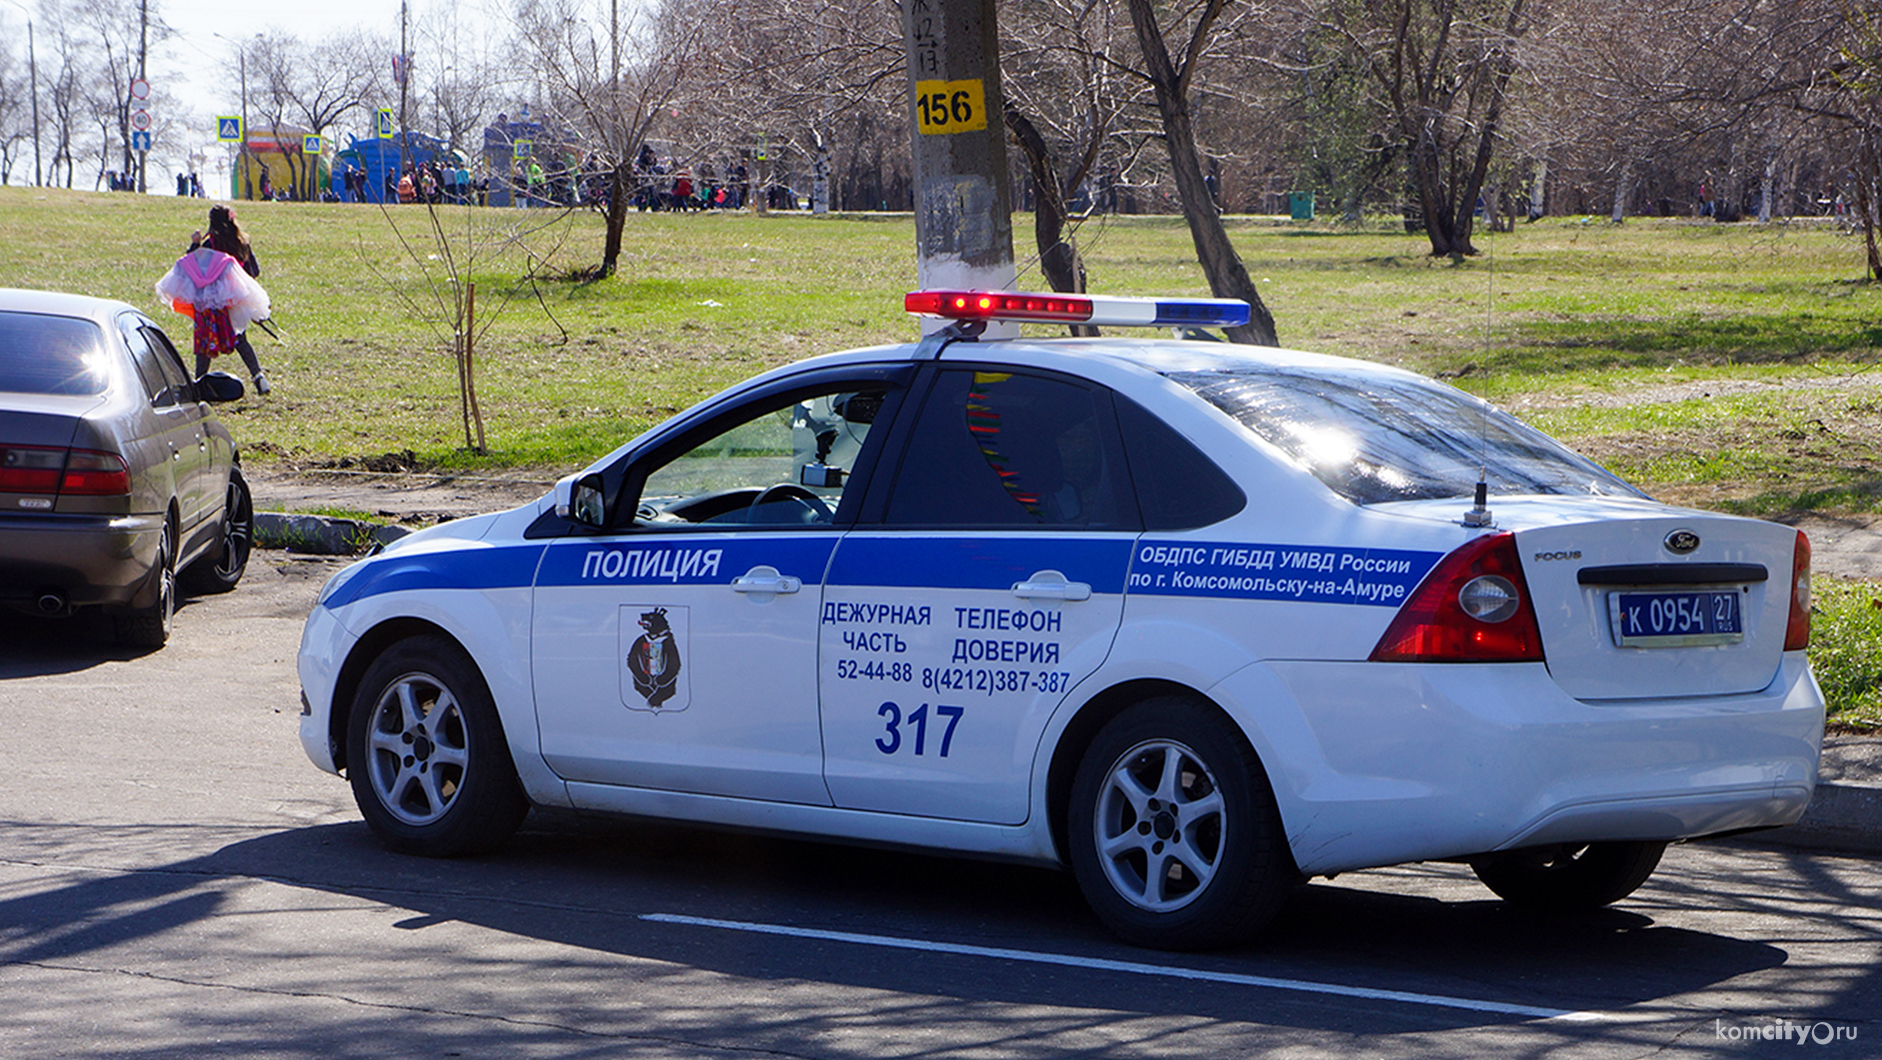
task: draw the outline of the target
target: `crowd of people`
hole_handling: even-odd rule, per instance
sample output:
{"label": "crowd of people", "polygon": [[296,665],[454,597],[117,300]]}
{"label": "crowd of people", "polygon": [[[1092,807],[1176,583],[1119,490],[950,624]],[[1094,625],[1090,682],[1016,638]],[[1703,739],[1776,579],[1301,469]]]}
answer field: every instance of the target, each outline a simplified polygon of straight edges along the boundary
{"label": "crowd of people", "polygon": [[[384,167],[382,186],[374,190],[375,173],[347,155],[336,166],[335,180],[318,192],[322,202],[384,202],[400,204],[547,207],[609,206],[615,175],[598,153],[591,152],[581,159],[549,157],[548,167],[539,156],[515,159],[508,168],[468,163],[452,157],[435,157]],[[641,212],[735,210],[746,208],[754,191],[746,164],[736,161],[718,168],[707,162],[694,168],[663,158],[650,147],[643,147],[629,166],[628,203]],[[269,165],[258,164],[249,197],[266,201],[299,201],[301,192],[295,183],[276,184]],[[787,186],[772,183],[757,190],[770,210],[800,209],[799,197]],[[199,174],[178,172],[175,193],[182,197],[206,197]],[[109,173],[110,190],[135,190],[130,181]]]}

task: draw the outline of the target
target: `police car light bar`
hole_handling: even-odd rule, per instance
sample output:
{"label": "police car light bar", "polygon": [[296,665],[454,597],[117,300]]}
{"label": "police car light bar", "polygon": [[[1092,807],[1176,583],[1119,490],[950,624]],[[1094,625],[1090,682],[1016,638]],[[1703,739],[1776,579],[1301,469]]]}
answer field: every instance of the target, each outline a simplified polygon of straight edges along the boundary
{"label": "police car light bar", "polygon": [[1167,299],[981,291],[919,291],[906,294],[905,307],[908,313],[962,320],[993,320],[1091,324],[1111,326],[1200,326],[1231,327],[1249,324],[1251,307],[1244,301],[1225,299]]}

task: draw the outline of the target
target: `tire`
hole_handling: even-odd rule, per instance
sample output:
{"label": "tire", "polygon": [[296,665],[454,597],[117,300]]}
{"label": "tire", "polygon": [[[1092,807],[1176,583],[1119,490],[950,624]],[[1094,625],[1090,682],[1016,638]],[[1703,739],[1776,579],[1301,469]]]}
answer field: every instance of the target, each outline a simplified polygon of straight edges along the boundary
{"label": "tire", "polygon": [[348,724],[347,773],[357,804],[368,825],[391,849],[429,857],[449,857],[488,852],[501,846],[519,826],[530,808],[519,782],[494,702],[474,662],[455,642],[436,634],[413,637],[394,644],[368,666],[353,702]]}
{"label": "tire", "polygon": [[254,537],[254,517],[252,496],[239,467],[231,467],[221,526],[221,546],[214,555],[203,557],[183,572],[184,587],[193,594],[225,593],[234,589],[243,576],[251,555]]}
{"label": "tire", "polygon": [[1482,883],[1511,905],[1542,912],[1563,913],[1590,910],[1621,900],[1639,888],[1654,871],[1667,844],[1663,842],[1626,841],[1585,844],[1561,844],[1505,852],[1472,859],[1469,864]]}
{"label": "tire", "polygon": [[1212,706],[1185,697],[1163,697],[1131,706],[1106,725],[1086,750],[1073,782],[1068,832],[1073,871],[1090,907],[1109,929],[1130,944],[1165,950],[1219,949],[1247,941],[1274,917],[1299,880],[1265,773],[1252,747],[1231,721]]}
{"label": "tire", "polygon": [[177,591],[176,556],[176,529],[173,521],[167,518],[163,525],[158,552],[151,576],[156,582],[156,599],[151,605],[114,616],[114,631],[117,641],[127,646],[156,649],[165,646],[172,632]]}

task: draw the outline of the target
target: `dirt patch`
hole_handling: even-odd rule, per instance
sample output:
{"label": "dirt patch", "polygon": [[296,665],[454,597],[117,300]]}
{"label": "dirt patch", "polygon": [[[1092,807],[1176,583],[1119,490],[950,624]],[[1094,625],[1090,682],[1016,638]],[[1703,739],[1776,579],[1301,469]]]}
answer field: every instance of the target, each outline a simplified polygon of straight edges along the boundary
{"label": "dirt patch", "polygon": [[539,498],[553,487],[554,479],[523,473],[512,475],[466,475],[404,471],[376,471],[352,468],[286,470],[261,466],[245,469],[258,511],[305,513],[358,512],[395,524],[420,527],[477,514],[507,509]]}

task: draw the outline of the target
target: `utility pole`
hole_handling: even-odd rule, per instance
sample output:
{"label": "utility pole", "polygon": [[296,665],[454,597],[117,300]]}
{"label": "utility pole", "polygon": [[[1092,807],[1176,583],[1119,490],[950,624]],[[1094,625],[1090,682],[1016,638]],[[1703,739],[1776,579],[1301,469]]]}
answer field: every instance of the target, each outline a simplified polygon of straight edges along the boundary
{"label": "utility pole", "polygon": [[[1009,178],[1006,159],[995,0],[906,0],[902,5],[908,65],[919,284],[923,289],[1013,289],[1016,279],[1012,247]],[[1015,324],[989,324],[987,335],[1016,336]],[[947,322],[923,320],[924,331],[937,330]]]}
{"label": "utility pole", "polygon": [[238,164],[239,178],[243,185],[243,199],[254,199],[253,184],[248,148],[250,133],[248,106],[248,99],[246,89],[246,58],[247,42],[243,41],[240,46],[240,84],[242,111],[241,139],[238,149]]}
{"label": "utility pole", "polygon": [[408,6],[406,0],[401,0],[400,19],[400,51],[395,66],[399,88],[399,153],[400,157],[399,176],[403,177],[409,165],[409,134],[407,122],[407,104],[410,73],[410,59],[407,40]]}
{"label": "utility pole", "polygon": [[[140,37],[138,59],[138,79],[148,84],[146,68],[147,56],[148,16],[148,0],[140,0]],[[147,152],[139,152],[136,163],[137,175],[137,188],[140,193],[148,193],[147,174]]]}

